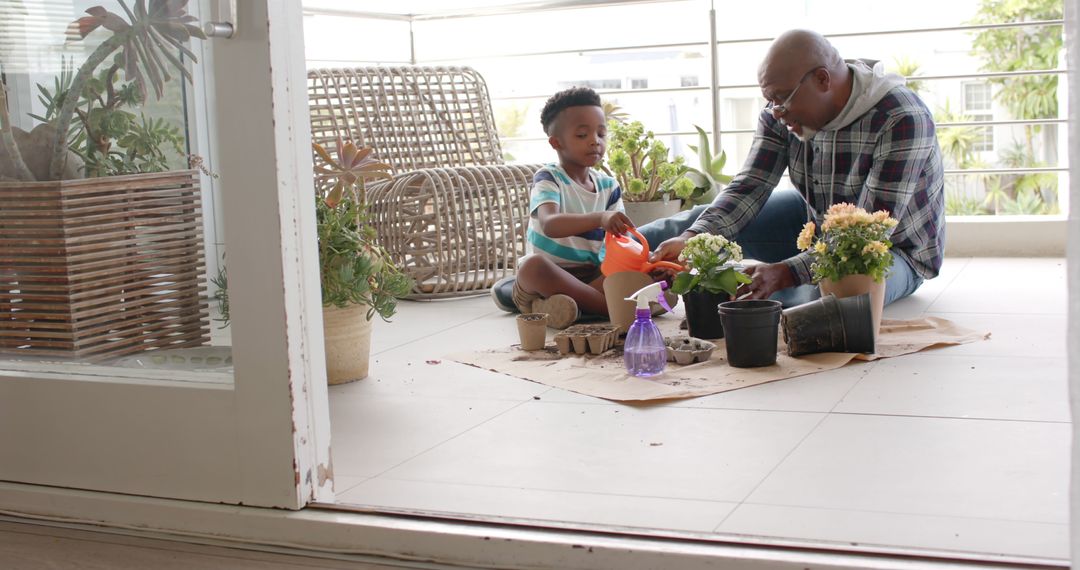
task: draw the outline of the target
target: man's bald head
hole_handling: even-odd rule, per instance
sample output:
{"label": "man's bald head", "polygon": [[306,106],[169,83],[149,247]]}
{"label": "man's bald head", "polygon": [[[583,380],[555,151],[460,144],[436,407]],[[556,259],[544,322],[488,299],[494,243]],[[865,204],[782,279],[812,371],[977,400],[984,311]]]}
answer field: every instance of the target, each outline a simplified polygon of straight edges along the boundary
{"label": "man's bald head", "polygon": [[759,68],[758,78],[763,97],[775,107],[770,112],[798,137],[805,140],[838,116],[849,98],[852,87],[852,77],[850,71],[838,52],[821,34],[807,30],[792,30],[782,34],[773,42]]}
{"label": "man's bald head", "polygon": [[826,38],[813,30],[789,30],[782,34],[773,42],[759,68],[758,74],[759,84],[764,88],[767,84],[785,79],[796,78],[816,67],[823,67],[833,72],[843,67],[844,63],[839,53]]}

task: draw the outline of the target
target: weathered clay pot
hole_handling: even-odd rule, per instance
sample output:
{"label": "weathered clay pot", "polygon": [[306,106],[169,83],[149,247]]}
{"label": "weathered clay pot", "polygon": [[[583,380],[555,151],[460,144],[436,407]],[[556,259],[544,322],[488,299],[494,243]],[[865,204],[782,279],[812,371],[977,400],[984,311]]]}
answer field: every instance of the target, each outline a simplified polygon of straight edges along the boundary
{"label": "weathered clay pot", "polygon": [[355,381],[367,377],[369,366],[371,331],[372,323],[367,318],[368,305],[353,304],[343,308],[332,307],[323,307],[323,322],[328,383],[332,385]]}
{"label": "weathered clay pot", "polygon": [[546,332],[548,321],[548,315],[545,313],[525,313],[517,316],[517,326],[519,334],[521,349],[528,351],[540,350],[544,348],[546,340]]}
{"label": "weathered clay pot", "polygon": [[825,278],[818,284],[823,296],[831,294],[839,299],[858,296],[867,292],[870,296],[870,306],[873,319],[873,329],[875,337],[879,334],[884,303],[885,283],[884,279],[880,282],[875,282],[869,275],[848,275],[836,282]]}

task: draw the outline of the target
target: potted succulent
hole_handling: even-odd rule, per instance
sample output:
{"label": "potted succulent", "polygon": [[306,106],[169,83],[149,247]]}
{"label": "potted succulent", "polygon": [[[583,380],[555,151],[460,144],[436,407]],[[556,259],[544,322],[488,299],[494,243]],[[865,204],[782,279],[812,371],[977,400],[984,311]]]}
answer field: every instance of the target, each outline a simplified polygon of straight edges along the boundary
{"label": "potted succulent", "polygon": [[638,226],[679,212],[682,197],[689,197],[694,192],[695,184],[684,176],[688,170],[682,158],[669,159],[669,149],[650,131],[646,131],[642,123],[638,121],[626,122],[614,120],[608,122],[609,140],[606,163],[604,170],[618,181],[628,217]]}
{"label": "potted succulent", "polygon": [[733,179],[730,175],[725,175],[722,171],[726,163],[726,152],[722,150],[718,156],[713,155],[707,133],[700,127],[694,124],[699,136],[699,144],[687,146],[698,155],[698,168],[689,167],[684,176],[693,183],[693,189],[688,196],[680,196],[683,200],[684,208],[689,208],[695,205],[711,203],[719,191]]}
{"label": "potted succulent", "polygon": [[[7,245],[4,273],[10,277],[0,290],[10,303],[36,307],[38,311],[7,310],[0,322],[0,351],[101,360],[152,348],[197,346],[210,339],[203,279],[204,258],[198,176],[194,170],[170,171],[165,149],[180,147],[181,135],[177,127],[124,110],[143,104],[151,91],[160,99],[174,75],[191,78],[179,54],[195,62],[194,54],[184,45],[192,38],[206,37],[186,10],[187,0],[135,0],[130,8],[122,0],[123,16],[96,5],[71,26],[81,38],[108,33],[77,70],[70,67],[56,79],[52,90],[38,86],[46,110],[40,124],[28,133],[12,126],[6,88],[0,87],[0,209],[6,218],[0,237]],[[58,292],[53,281],[58,273],[65,276],[66,288]]]}
{"label": "potted succulent", "polygon": [[362,379],[368,375],[371,321],[377,313],[384,321],[394,314],[398,297],[404,296],[412,289],[413,282],[394,265],[385,250],[376,243],[376,232],[369,222],[365,185],[366,180],[390,178],[389,166],[375,160],[370,147],[358,147],[353,143],[339,140],[333,155],[321,146],[313,143],[314,150],[319,160],[315,165],[317,221],[328,382],[336,384]]}
{"label": "potted succulent", "polygon": [[730,299],[741,284],[749,283],[750,279],[738,264],[742,259],[742,248],[735,242],[718,235],[698,234],[689,239],[679,256],[679,260],[688,268],[675,275],[670,291],[683,296],[690,336],[703,339],[724,338],[724,330],[718,314],[718,305]]}
{"label": "potted succulent", "polygon": [[820,234],[816,235],[816,225],[812,222],[807,222],[798,237],[797,248],[810,252],[813,258],[812,269],[814,281],[818,283],[823,295],[832,294],[840,298],[870,293],[874,333],[879,330],[884,301],[885,275],[893,260],[890,250],[892,244],[888,237],[898,222],[886,211],[882,210],[872,213],[848,203],[838,203],[829,208],[823,221]]}
{"label": "potted succulent", "polygon": [[[35,116],[43,122],[30,133],[23,133],[11,126],[7,116],[6,94],[0,89],[0,151],[6,159],[2,173],[7,178],[24,181],[49,181],[81,177],[78,157],[89,160],[93,174],[104,175],[167,170],[158,147],[166,143],[178,146],[179,130],[142,116],[140,120],[122,107],[135,107],[145,102],[150,87],[160,100],[173,70],[190,82],[191,75],[175,51],[197,63],[197,58],[184,44],[192,38],[206,39],[205,35],[186,10],[186,0],[137,0],[131,9],[121,0],[126,18],[98,6],[86,10],[88,15],[71,24],[82,39],[101,27],[112,34],[99,44],[75,73],[65,72],[54,82],[54,91],[38,86],[47,109],[45,116]],[[124,151],[117,151],[111,147],[118,139]]]}
{"label": "potted succulent", "polygon": [[[368,376],[371,323],[376,314],[385,321],[396,313],[397,300],[411,290],[413,281],[396,267],[385,250],[376,243],[376,232],[370,223],[366,193],[366,180],[390,179],[389,166],[374,159],[372,147],[357,147],[353,142],[339,139],[333,153],[318,144],[312,144],[316,158],[315,171],[317,235],[318,241],[326,359],[328,383],[333,385],[359,380]],[[221,271],[215,280],[219,287],[217,297],[224,322],[228,324],[227,272]]]}

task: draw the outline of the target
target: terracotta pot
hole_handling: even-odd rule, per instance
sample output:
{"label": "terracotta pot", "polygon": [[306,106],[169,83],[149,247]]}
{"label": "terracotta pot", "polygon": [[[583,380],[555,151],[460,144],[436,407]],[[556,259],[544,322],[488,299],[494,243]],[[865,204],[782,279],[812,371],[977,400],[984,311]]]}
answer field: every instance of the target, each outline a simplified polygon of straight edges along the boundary
{"label": "terracotta pot", "polygon": [[519,334],[521,347],[523,350],[530,351],[540,350],[544,348],[546,340],[546,332],[548,321],[548,315],[545,313],[527,313],[516,316],[517,326]]}
{"label": "terracotta pot", "polygon": [[665,201],[659,200],[647,202],[632,202],[624,201],[625,213],[633,222],[635,226],[640,226],[656,220],[674,215],[680,211],[682,202],[678,199]]}
{"label": "terracotta pot", "polygon": [[875,337],[879,334],[884,304],[885,282],[883,278],[881,282],[875,282],[869,275],[847,275],[836,282],[825,278],[818,284],[823,296],[831,294],[838,298],[854,297],[867,292],[870,296],[870,306],[873,319],[873,329]]}
{"label": "terracotta pot", "polygon": [[367,319],[368,305],[353,304],[343,308],[332,307],[323,307],[323,323],[328,384],[333,385],[364,379],[368,375],[372,321]]}

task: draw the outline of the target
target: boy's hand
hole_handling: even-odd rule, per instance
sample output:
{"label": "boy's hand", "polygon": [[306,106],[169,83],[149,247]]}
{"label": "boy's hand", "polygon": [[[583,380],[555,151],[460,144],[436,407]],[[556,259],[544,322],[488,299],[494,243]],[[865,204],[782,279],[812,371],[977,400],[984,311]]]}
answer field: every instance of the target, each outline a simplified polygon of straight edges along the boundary
{"label": "boy's hand", "polygon": [[616,235],[620,235],[625,234],[628,228],[634,227],[633,223],[623,212],[615,211],[606,211],[601,214],[601,227],[606,231]]}

